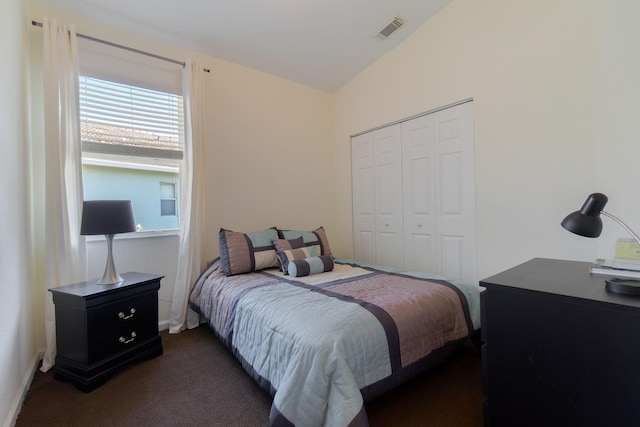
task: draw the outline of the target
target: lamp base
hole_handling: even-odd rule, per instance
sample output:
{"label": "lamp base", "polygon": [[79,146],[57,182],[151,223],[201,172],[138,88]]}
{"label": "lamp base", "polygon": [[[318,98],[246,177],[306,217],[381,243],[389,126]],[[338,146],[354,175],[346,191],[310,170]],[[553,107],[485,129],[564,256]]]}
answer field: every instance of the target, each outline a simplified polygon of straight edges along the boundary
{"label": "lamp base", "polygon": [[98,284],[114,284],[122,282],[124,279],[118,274],[116,270],[112,252],[113,240],[114,234],[109,234],[105,235],[107,242],[107,260],[104,273]]}
{"label": "lamp base", "polygon": [[115,272],[105,271],[105,272],[102,277],[97,283],[102,285],[111,284],[116,284],[124,281],[124,280],[116,271],[114,275],[113,273]]}
{"label": "lamp base", "polygon": [[640,296],[640,280],[614,278],[605,280],[606,284],[606,289],[611,292],[615,293]]}

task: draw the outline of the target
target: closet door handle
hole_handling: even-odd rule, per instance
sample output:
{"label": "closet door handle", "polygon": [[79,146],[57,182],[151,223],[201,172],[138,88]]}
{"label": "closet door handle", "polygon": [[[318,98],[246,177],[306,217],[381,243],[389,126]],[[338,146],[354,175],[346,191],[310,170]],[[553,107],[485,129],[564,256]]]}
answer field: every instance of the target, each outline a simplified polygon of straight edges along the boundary
{"label": "closet door handle", "polygon": [[417,223],[417,227],[420,227],[418,228],[422,227],[422,223],[418,222],[420,223]]}

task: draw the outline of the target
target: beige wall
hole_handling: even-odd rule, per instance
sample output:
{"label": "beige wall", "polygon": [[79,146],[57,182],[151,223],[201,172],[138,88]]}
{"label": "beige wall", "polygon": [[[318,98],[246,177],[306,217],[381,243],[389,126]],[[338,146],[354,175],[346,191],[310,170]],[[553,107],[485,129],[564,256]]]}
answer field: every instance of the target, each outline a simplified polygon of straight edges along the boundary
{"label": "beige wall", "polygon": [[0,127],[2,134],[0,165],[0,192],[3,197],[0,207],[0,270],[2,277],[0,294],[0,426],[10,426],[22,402],[23,393],[28,385],[37,360],[39,347],[34,338],[34,323],[41,318],[31,305],[34,288],[31,279],[28,248],[29,232],[28,177],[24,174],[28,167],[27,148],[26,104],[24,100],[25,74],[24,52],[25,46],[24,10],[21,0],[8,0],[3,2],[0,17],[0,56],[2,63],[0,70]]}
{"label": "beige wall", "polygon": [[[548,257],[584,260],[613,255],[612,240],[625,234],[616,224],[605,222],[605,234],[598,240],[584,239],[564,231],[558,224],[566,214],[579,208],[589,192],[600,191],[611,195],[610,209],[640,226],[639,199],[622,201],[639,193],[632,179],[630,163],[640,155],[640,143],[633,142],[633,95],[625,92],[632,84],[637,93],[638,52],[633,41],[640,39],[631,18],[638,15],[638,7],[630,0],[603,1],[563,0],[517,0],[455,0],[398,47],[357,76],[334,95],[335,171],[337,182],[348,182],[350,178],[350,134],[467,98],[474,99],[475,136],[478,272],[481,278],[533,257]],[[337,202],[336,211],[342,239],[337,245],[344,253],[351,247],[351,205]],[[338,201],[350,200],[350,188],[337,186],[336,195]],[[617,170],[620,164],[628,164],[627,172]]]}
{"label": "beige wall", "polygon": [[[640,158],[640,138],[638,134],[640,89],[640,50],[637,45],[640,38],[640,27],[637,20],[640,15],[640,2],[633,0],[617,0],[613,1],[597,0],[593,9],[594,32],[596,33],[594,62],[596,82],[592,98],[595,105],[596,174],[598,187],[610,198],[606,210],[626,222],[636,233],[640,233],[640,193],[637,175]],[[619,226],[605,218],[605,231],[599,240],[598,257],[612,257],[611,249],[617,237],[626,237]]]}

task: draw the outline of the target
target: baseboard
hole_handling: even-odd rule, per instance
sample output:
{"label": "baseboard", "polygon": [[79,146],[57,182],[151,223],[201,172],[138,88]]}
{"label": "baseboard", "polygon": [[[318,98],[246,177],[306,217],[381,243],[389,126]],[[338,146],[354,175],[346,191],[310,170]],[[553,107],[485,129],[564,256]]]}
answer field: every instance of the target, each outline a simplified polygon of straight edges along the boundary
{"label": "baseboard", "polygon": [[159,321],[159,326],[158,324],[159,331],[168,330],[170,325],[170,320],[161,320],[163,321]]}
{"label": "baseboard", "polygon": [[35,354],[31,362],[31,369],[27,371],[23,379],[19,393],[17,394],[11,407],[8,416],[4,422],[4,427],[13,427],[15,424],[26,396],[32,383],[35,374],[40,365],[40,361],[43,359],[44,352],[40,352]]}

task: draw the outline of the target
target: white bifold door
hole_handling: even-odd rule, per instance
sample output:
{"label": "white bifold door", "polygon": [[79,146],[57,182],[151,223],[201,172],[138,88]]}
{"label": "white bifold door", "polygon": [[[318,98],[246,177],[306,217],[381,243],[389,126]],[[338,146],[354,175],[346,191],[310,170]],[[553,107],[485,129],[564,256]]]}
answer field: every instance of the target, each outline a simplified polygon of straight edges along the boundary
{"label": "white bifold door", "polygon": [[354,258],[365,262],[436,274],[476,284],[475,187],[472,102],[462,104],[357,136],[352,138],[353,187]]}
{"label": "white bifold door", "polygon": [[375,244],[375,215],[373,141],[373,131],[352,138],[352,165],[353,207],[354,237],[354,259],[370,263],[376,263]]}

